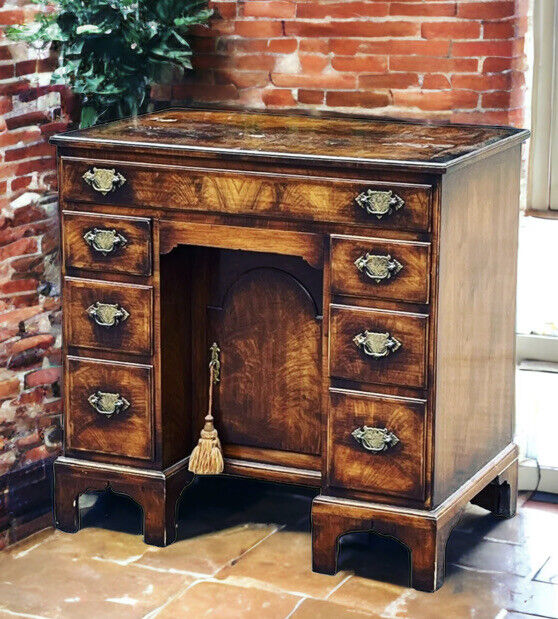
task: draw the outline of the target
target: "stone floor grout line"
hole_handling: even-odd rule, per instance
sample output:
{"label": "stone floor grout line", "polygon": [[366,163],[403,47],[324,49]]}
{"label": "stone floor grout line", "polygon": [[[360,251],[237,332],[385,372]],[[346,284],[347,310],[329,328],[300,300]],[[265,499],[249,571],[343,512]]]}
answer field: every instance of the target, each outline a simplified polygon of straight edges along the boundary
{"label": "stone floor grout line", "polygon": [[550,561],[552,557],[550,556],[548,556],[541,566],[535,573],[530,580],[536,580],[536,578],[541,571],[542,571],[546,564]]}
{"label": "stone floor grout line", "polygon": [[327,600],[344,584],[351,578],[353,577],[353,573],[350,573],[341,581],[328,593],[324,599]]}
{"label": "stone floor grout line", "polygon": [[29,619],[47,619],[46,617],[38,615],[20,612],[10,610],[10,609],[4,607],[0,607],[0,611],[4,612],[15,617],[23,617]]}
{"label": "stone floor grout line", "polygon": [[291,611],[286,615],[284,619],[288,619],[292,617],[293,615],[304,601],[310,598],[306,597],[301,597],[297,602]]}
{"label": "stone floor grout line", "polygon": [[485,536],[481,539],[491,542],[495,543],[506,544],[516,546],[525,546],[525,544],[524,543],[511,541],[498,538],[494,538],[489,536]]}
{"label": "stone floor grout line", "polygon": [[519,613],[529,617],[533,617],[539,619],[557,619],[558,615],[553,616],[536,614],[524,611],[519,611],[512,609],[505,609],[506,613]]}
{"label": "stone floor grout line", "polygon": [[143,616],[142,619],[154,619],[164,608],[177,599],[188,590],[195,585],[205,581],[206,579],[201,578],[193,581],[183,588],[180,588],[175,594],[170,596],[162,605]]}

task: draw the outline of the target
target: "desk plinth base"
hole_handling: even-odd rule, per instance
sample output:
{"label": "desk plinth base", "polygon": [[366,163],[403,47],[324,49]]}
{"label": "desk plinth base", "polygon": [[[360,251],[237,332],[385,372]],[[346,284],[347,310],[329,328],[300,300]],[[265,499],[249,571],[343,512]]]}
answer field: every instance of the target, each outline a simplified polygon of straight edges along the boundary
{"label": "desk plinth base", "polygon": [[194,477],[187,469],[187,460],[183,460],[162,471],[150,470],[84,461],[66,457],[59,457],[54,464],[55,494],[54,503],[55,526],[62,531],[74,533],[80,529],[78,501],[79,496],[88,491],[101,491],[110,489],[116,493],[124,494],[130,497],[142,507],[144,516],[144,540],[148,545],[165,546],[173,542],[176,537],[176,509],[178,500],[183,490]]}
{"label": "desk plinth base", "polygon": [[518,463],[516,445],[510,445],[468,482],[436,508],[430,511],[397,507],[376,503],[369,503],[324,495],[320,495],[314,499],[312,507],[312,542],[313,570],[320,573],[335,574],[337,570],[338,542],[340,537],[346,533],[360,531],[372,531],[395,538],[408,547],[411,553],[411,586],[417,590],[436,591],[443,583],[445,572],[445,554],[447,541],[452,530],[457,524],[469,500],[483,507],[500,517],[512,517],[516,513]]}

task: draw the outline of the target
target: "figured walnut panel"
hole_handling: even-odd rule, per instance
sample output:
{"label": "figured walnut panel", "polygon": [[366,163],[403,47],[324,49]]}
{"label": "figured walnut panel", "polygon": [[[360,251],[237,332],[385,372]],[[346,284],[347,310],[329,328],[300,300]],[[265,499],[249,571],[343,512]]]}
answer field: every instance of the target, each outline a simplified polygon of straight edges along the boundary
{"label": "figured walnut panel", "polygon": [[223,308],[210,310],[210,332],[221,348],[221,380],[217,389],[217,425],[223,443],[309,454],[320,454],[321,414],[321,319],[317,317],[315,304],[305,288],[292,276],[280,270],[266,268],[249,271],[236,282],[227,293]]}
{"label": "figured walnut panel", "polygon": [[[153,436],[151,410],[152,406],[152,370],[150,366],[93,360],[68,357],[65,378],[67,449],[146,460],[152,459],[153,449]],[[88,397],[97,390],[105,392],[118,393],[130,403],[129,408],[109,418],[96,412],[88,401]]]}
{"label": "figured walnut panel", "polygon": [[[101,214],[79,213],[63,211],[62,234],[64,258],[66,269],[75,268],[98,272],[110,271],[135,275],[150,275],[152,269],[151,222],[146,218],[135,218]],[[84,235],[94,228],[115,230],[124,236],[127,242],[106,255],[94,250],[84,239]]]}
{"label": "figured walnut panel", "polygon": [[[429,299],[429,290],[430,244],[399,241],[389,241],[372,238],[333,236],[331,242],[332,293],[351,296],[388,299],[420,303],[427,303]],[[377,282],[355,266],[355,261],[366,254],[389,256],[400,264],[402,268],[388,279]]]}
{"label": "figured walnut panel", "polygon": [[[149,355],[152,351],[152,321],[153,291],[152,287],[117,283],[102,282],[86,279],[66,278],[64,282],[64,317],[66,340],[68,346],[75,346],[101,350],[125,351],[126,353]],[[117,305],[129,314],[127,318],[110,327],[98,325],[86,311],[97,302]]]}
{"label": "figured walnut panel", "polygon": [[[425,401],[374,395],[357,394],[331,390],[330,420],[328,434],[328,479],[331,486],[381,494],[395,495],[420,500],[424,499],[425,487],[426,405]],[[386,429],[395,434],[400,442],[383,452],[375,453],[366,450],[351,434],[354,430],[365,426]]]}
{"label": "figured walnut panel", "polygon": [[[120,162],[63,158],[61,166],[61,182],[66,199],[104,204],[141,204],[179,210],[300,220],[368,225],[381,228],[399,228],[413,230],[429,230],[432,187],[428,185],[374,181],[362,181],[254,173],[237,173],[157,164],[141,165]],[[367,189],[382,191],[392,191],[406,203],[402,208],[380,219],[365,212],[355,201],[356,196]],[[94,166],[114,169],[126,178],[125,184],[104,196],[93,190],[83,179],[83,174]]]}
{"label": "figured walnut panel", "polygon": [[[427,315],[364,309],[336,305],[332,305],[330,316],[330,374],[334,377],[370,383],[390,384],[421,388],[426,387],[427,380],[426,363],[427,339]],[[388,332],[401,343],[401,347],[383,358],[373,358],[364,354],[353,341],[354,337],[365,330],[382,333]]]}

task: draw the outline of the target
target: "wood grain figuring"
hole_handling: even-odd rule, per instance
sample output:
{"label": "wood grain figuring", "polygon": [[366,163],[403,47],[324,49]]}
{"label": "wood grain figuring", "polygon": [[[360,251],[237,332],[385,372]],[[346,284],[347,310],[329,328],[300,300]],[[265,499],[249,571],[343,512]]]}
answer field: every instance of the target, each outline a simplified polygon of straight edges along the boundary
{"label": "wood grain figuring", "polygon": [[292,160],[310,160],[316,166],[321,162],[340,163],[374,163],[386,161],[412,168],[443,170],[473,155],[492,150],[504,140],[519,142],[527,137],[527,132],[507,127],[496,127],[423,124],[373,118],[332,117],[328,115],[287,115],[230,111],[206,111],[173,109],[103,125],[55,137],[51,140],[58,145],[93,144],[147,150],[170,150],[192,154],[223,154],[228,156]]}
{"label": "wood grain figuring", "polygon": [[[152,370],[150,366],[118,363],[68,357],[65,378],[65,401],[67,420],[66,448],[71,451],[100,453],[109,456],[114,455],[145,460],[151,460],[153,452],[153,439],[151,414],[152,398]],[[96,412],[88,401],[88,397],[99,390],[104,392],[119,393],[131,404],[128,409],[109,418]]]}
{"label": "wood grain figuring", "polygon": [[312,299],[298,281],[285,272],[268,269],[257,269],[244,274],[228,292],[223,308],[210,311],[210,340],[217,341],[221,349],[221,381],[218,388],[216,411],[217,425],[223,444],[230,444],[289,451],[306,454],[320,454],[320,396],[321,390],[320,351],[321,321],[316,315],[316,309]]}
{"label": "wood grain figuring", "polygon": [[513,439],[515,364],[514,348],[518,212],[517,203],[520,173],[520,149],[516,148],[493,158],[490,166],[478,164],[470,167],[460,175],[445,178],[442,187],[442,201],[452,206],[442,213],[441,225],[438,305],[436,419],[434,500],[436,504],[442,501]]}
{"label": "wood grain figuring", "polygon": [[[114,161],[85,161],[63,158],[61,170],[63,190],[68,199],[103,204],[141,204],[182,211],[224,213],[283,219],[324,221],[366,225],[382,228],[399,228],[411,230],[429,230],[431,187],[424,185],[361,181],[280,175],[237,173],[155,164],[144,166]],[[367,213],[354,201],[357,196],[368,189],[394,192],[406,202],[400,210],[381,219]],[[126,178],[126,184],[105,196],[93,190],[83,179],[83,174],[94,166],[115,169]]]}
{"label": "wood grain figuring", "polygon": [[[427,303],[429,299],[429,287],[430,243],[415,243],[358,237],[331,236],[332,292],[336,294],[359,297],[380,298],[419,303]],[[366,254],[389,256],[399,262],[403,266],[399,272],[380,282],[376,282],[356,267],[355,261]]]}
{"label": "wood grain figuring", "polygon": [[[86,213],[76,213],[63,211],[62,235],[64,258],[66,269],[77,268],[101,273],[108,270],[120,273],[136,275],[151,275],[151,227],[150,220],[146,218],[128,218]],[[115,230],[126,238],[127,242],[125,246],[119,247],[106,256],[94,250],[83,238],[86,232],[95,228]]]}
{"label": "wood grain figuring", "polygon": [[[355,394],[332,390],[328,442],[328,484],[333,487],[403,496],[419,500],[424,499],[425,481],[426,401],[392,398],[376,395]],[[394,433],[399,440],[398,444],[380,453],[369,452],[351,435],[354,430],[365,426],[383,428]]]}
{"label": "wood grain figuring", "polygon": [[[330,316],[330,376],[371,383],[403,385],[420,388],[426,387],[427,378],[426,371],[427,315],[364,309],[346,306],[332,305]],[[401,343],[401,347],[384,358],[373,358],[366,355],[357,347],[353,340],[355,336],[365,330],[382,333],[388,332]]]}
{"label": "wood grain figuring", "polygon": [[[96,350],[106,350],[125,351],[130,354],[150,355],[152,351],[153,287],[118,283],[100,282],[88,279],[71,278],[67,277],[64,282],[65,313],[63,314],[67,344],[71,347],[81,347]],[[86,311],[97,302],[117,305],[128,312],[129,316],[114,326],[100,326]]]}

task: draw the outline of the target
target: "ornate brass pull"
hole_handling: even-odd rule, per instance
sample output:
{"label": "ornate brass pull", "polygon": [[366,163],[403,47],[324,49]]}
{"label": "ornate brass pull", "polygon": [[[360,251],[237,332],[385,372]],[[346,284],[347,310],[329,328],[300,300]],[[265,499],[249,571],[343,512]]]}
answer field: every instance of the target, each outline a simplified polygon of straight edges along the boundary
{"label": "ornate brass pull", "polygon": [[130,404],[127,400],[118,393],[114,393],[97,391],[88,397],[88,402],[94,409],[98,413],[109,418],[113,415],[124,411],[129,408]]}
{"label": "ornate brass pull", "polygon": [[379,219],[390,215],[404,206],[405,202],[401,197],[391,191],[376,191],[368,189],[358,195],[355,199],[356,203],[369,214],[375,216]]}
{"label": "ornate brass pull", "polygon": [[123,185],[126,181],[125,177],[114,169],[102,168],[93,167],[93,168],[85,172],[82,178],[96,191],[100,193],[104,196],[113,191],[117,188]]}
{"label": "ornate brass pull", "polygon": [[107,255],[120,247],[124,247],[127,243],[127,239],[120,233],[113,229],[94,228],[86,232],[83,237],[86,242],[96,251],[104,255]]}
{"label": "ornate brass pull", "polygon": [[104,327],[114,327],[127,319],[130,314],[118,304],[104,303],[97,301],[86,310],[87,314],[92,318],[97,325]]}
{"label": "ornate brass pull", "polygon": [[368,356],[375,358],[382,358],[399,349],[402,345],[400,341],[390,335],[389,332],[382,333],[365,330],[354,337],[353,341],[359,349],[360,349]]}
{"label": "ornate brass pull", "polygon": [[358,270],[363,273],[369,278],[376,283],[389,279],[401,271],[403,266],[400,262],[388,255],[376,255],[368,253],[357,258],[354,264]]}
{"label": "ornate brass pull", "polygon": [[374,453],[380,453],[385,451],[394,446],[400,442],[397,436],[393,433],[385,428],[380,428],[365,426],[355,429],[351,434],[357,442],[363,446],[367,450]]}

